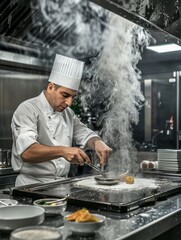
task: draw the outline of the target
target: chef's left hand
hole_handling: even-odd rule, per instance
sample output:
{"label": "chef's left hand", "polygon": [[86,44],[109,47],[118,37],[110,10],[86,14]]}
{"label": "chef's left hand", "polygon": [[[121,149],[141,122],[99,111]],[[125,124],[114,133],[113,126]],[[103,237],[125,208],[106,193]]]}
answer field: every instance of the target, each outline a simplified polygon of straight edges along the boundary
{"label": "chef's left hand", "polygon": [[99,158],[100,162],[101,165],[105,165],[107,161],[107,160],[111,154],[112,153],[112,149],[108,146],[100,139],[98,140],[96,140],[95,143],[94,147],[95,151]]}

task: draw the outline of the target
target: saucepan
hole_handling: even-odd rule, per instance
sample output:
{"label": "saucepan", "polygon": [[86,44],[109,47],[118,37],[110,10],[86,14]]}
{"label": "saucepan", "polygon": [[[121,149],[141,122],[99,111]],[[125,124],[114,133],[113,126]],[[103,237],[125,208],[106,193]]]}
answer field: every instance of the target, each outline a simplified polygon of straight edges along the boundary
{"label": "saucepan", "polygon": [[109,173],[106,173],[106,177],[101,176],[99,175],[100,176],[95,176],[94,178],[97,183],[101,185],[115,185],[122,181],[122,180],[127,173],[128,173],[128,169],[125,173],[120,174],[117,176],[116,177]]}

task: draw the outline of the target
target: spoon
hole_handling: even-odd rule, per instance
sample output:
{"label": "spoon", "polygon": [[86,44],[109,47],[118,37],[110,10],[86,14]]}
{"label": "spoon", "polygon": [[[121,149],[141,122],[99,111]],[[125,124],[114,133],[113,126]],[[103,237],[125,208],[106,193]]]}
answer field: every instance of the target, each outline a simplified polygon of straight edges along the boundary
{"label": "spoon", "polygon": [[66,200],[68,198],[69,194],[68,194],[63,198],[55,200],[46,201],[46,204],[50,204],[55,203],[62,202]]}
{"label": "spoon", "polygon": [[6,203],[0,200],[0,204],[4,205],[5,206],[10,206],[11,204],[10,203]]}

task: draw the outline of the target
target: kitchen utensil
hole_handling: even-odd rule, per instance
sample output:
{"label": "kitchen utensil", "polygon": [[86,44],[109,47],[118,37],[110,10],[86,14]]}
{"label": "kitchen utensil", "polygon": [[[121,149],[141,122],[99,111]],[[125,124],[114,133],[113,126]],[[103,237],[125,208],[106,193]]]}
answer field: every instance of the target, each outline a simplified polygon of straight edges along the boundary
{"label": "kitchen utensil", "polygon": [[60,203],[66,200],[67,200],[67,199],[69,195],[68,193],[64,198],[57,199],[48,201],[46,201],[46,204],[59,203],[60,201]]}
{"label": "kitchen utensil", "polygon": [[67,220],[68,215],[64,217],[64,226],[69,230],[79,235],[88,235],[94,233],[100,229],[105,223],[105,216],[98,214],[92,214],[97,218],[101,220],[98,222],[79,222],[71,221]]}
{"label": "kitchen utensil", "polygon": [[85,162],[85,164],[86,164],[98,172],[100,173],[98,174],[101,174],[105,179],[106,177],[106,173],[102,171],[100,171],[102,170],[91,163],[89,163]]}
{"label": "kitchen utensil", "polygon": [[[35,200],[33,204],[37,206],[41,207],[45,210],[45,214],[50,216],[53,215],[59,215],[63,213],[66,209],[67,205],[67,200],[66,202],[65,197],[63,201],[61,200],[63,199],[53,198],[48,198],[44,199],[41,199]],[[49,205],[46,204],[49,203]],[[59,201],[60,200],[62,201]],[[50,205],[51,204],[53,205]]]}
{"label": "kitchen utensil", "polygon": [[0,230],[13,230],[17,228],[29,226],[33,225],[37,225],[43,222],[44,220],[44,216],[45,210],[42,208],[38,206],[24,205],[18,205],[14,206],[7,206],[0,208]]}
{"label": "kitchen utensil", "polygon": [[112,176],[110,177],[111,174],[109,173],[104,174],[107,176],[105,177],[99,176],[95,176],[94,178],[97,183],[101,185],[113,185],[117,184],[121,181],[122,181],[124,177],[124,175],[125,177],[128,172],[128,170],[124,173],[120,174],[116,177],[112,177]]}

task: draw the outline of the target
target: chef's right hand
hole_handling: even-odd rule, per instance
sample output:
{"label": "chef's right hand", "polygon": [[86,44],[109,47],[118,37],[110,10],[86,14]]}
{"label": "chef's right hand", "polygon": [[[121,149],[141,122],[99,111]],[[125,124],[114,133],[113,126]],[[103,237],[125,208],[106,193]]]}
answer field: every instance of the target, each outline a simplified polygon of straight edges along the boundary
{"label": "chef's right hand", "polygon": [[67,160],[72,164],[77,164],[84,165],[85,162],[88,163],[92,162],[91,161],[88,156],[84,151],[79,148],[75,147],[65,147],[63,153],[63,157]]}

